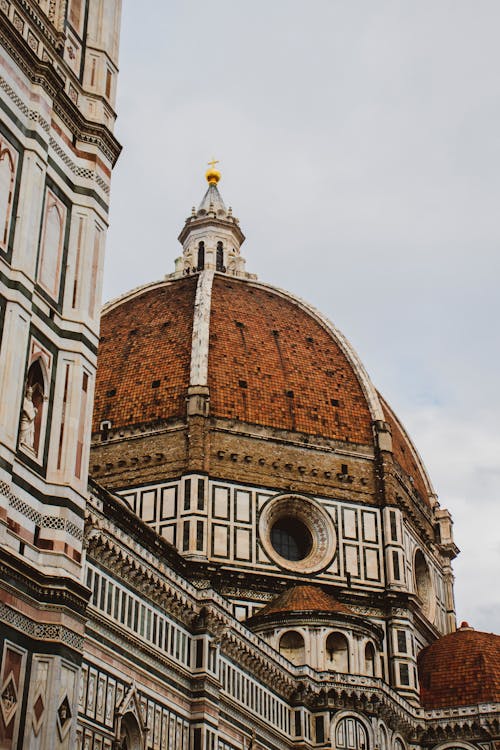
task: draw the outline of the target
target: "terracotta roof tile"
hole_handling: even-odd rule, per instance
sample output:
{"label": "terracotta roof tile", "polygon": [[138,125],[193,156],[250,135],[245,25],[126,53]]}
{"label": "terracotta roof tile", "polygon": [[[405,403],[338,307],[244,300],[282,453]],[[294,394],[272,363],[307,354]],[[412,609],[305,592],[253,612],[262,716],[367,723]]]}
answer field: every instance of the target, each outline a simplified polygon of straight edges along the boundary
{"label": "terracotta roof tile", "polygon": [[422,705],[427,709],[434,709],[494,702],[500,702],[500,636],[478,631],[463,626],[458,630],[441,638],[428,647],[422,650],[418,656],[418,665]]}
{"label": "terracotta roof tile", "polygon": [[351,610],[329,594],[323,591],[320,587],[309,585],[298,585],[287,590],[281,594],[276,598],[259,610],[256,616],[260,617],[266,615],[286,613],[315,612],[353,614]]}
{"label": "terracotta roof tile", "polygon": [[[216,275],[213,286],[210,326],[209,365],[210,411],[212,416],[363,444],[373,443],[370,412],[360,384],[349,361],[330,333],[299,305],[275,292],[231,278]],[[197,276],[166,283],[128,298],[105,313],[102,318],[95,399],[93,430],[98,432],[101,421],[110,420],[114,429],[164,420],[185,418],[187,389],[189,384],[193,315]]]}
{"label": "terracotta roof tile", "polygon": [[126,300],[103,315],[101,322],[101,339],[99,348],[95,395],[93,432],[99,430],[99,423],[105,420],[111,421],[114,428],[163,420],[185,418],[185,402],[189,380],[194,302],[197,278],[189,278],[152,289]]}
{"label": "terracotta roof tile", "polygon": [[209,362],[209,382],[212,414],[220,417],[330,438],[368,444],[373,442],[370,412],[360,385],[351,365],[334,339],[314,318],[292,301],[273,292],[248,283],[223,277],[215,277],[212,298]]}

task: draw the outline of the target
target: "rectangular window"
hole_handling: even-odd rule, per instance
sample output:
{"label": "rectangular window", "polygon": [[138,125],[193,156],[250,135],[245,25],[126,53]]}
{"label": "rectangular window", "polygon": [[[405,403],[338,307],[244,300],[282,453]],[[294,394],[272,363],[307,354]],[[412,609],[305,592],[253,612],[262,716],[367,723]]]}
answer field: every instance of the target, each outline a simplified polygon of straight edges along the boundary
{"label": "rectangular window", "polygon": [[109,616],[111,616],[113,603],[113,598],[114,586],[110,581],[108,588],[108,595],[107,602],[106,611]]}
{"label": "rectangular window", "polygon": [[316,743],[319,744],[324,743],[325,739],[324,732],[324,720],[323,716],[315,717],[315,725]]}
{"label": "rectangular window", "polygon": [[97,60],[94,56],[92,59],[91,69],[90,84],[93,87],[95,84],[96,72],[96,68]]}
{"label": "rectangular window", "polygon": [[128,597],[126,593],[122,591],[121,602],[120,622],[125,625],[126,611],[127,599]]}
{"label": "rectangular window", "polygon": [[94,606],[97,606],[98,598],[98,593],[100,577],[99,574],[96,573],[94,577],[94,582],[93,593],[92,602]]}
{"label": "rectangular window", "polygon": [[397,639],[398,651],[401,653],[406,653],[407,651],[407,640],[406,631],[402,630],[398,630],[397,633]]}
{"label": "rectangular window", "polygon": [[111,95],[112,75],[111,71],[107,68],[106,75],[106,82],[105,97],[109,99]]}
{"label": "rectangular window", "polygon": [[202,668],[203,664],[203,642],[201,639],[196,641],[196,648],[195,655],[196,653],[195,661],[195,665],[197,669]]}
{"label": "rectangular window", "polygon": [[410,684],[409,677],[409,668],[408,664],[401,664],[399,665],[400,677],[400,684],[408,686]]}
{"label": "rectangular window", "polygon": [[191,479],[187,479],[185,480],[184,489],[184,510],[189,510],[191,505]]}
{"label": "rectangular window", "polygon": [[399,555],[397,551],[393,551],[392,556],[393,567],[394,579],[396,580],[400,580],[400,572]]}
{"label": "rectangular window", "polygon": [[100,594],[99,607],[103,611],[105,607],[105,598],[107,583],[105,579],[103,577],[102,582]]}
{"label": "rectangular window", "polygon": [[197,506],[198,510],[203,510],[204,508],[205,485],[205,484],[204,480],[200,478],[199,480],[198,478],[198,491]]}
{"label": "rectangular window", "polygon": [[66,417],[67,403],[68,388],[69,374],[70,365],[67,363],[65,373],[65,378],[63,395],[62,410],[60,430],[59,441],[58,454],[57,467],[58,471],[61,467],[62,459],[62,453],[64,434],[65,421]]}
{"label": "rectangular window", "polygon": [[82,387],[80,405],[80,412],[78,429],[76,458],[75,467],[75,475],[77,478],[81,478],[82,461],[84,447],[85,429],[87,406],[88,383],[89,379],[88,374],[84,372],[82,378]]}
{"label": "rectangular window", "polygon": [[397,528],[397,523],[396,514],[394,511],[390,511],[389,516],[390,516],[390,520],[391,540],[393,541],[397,541],[398,539]]}
{"label": "rectangular window", "polygon": [[204,525],[202,521],[197,521],[196,540],[196,547],[197,551],[203,551],[204,541],[203,527]]}
{"label": "rectangular window", "polygon": [[80,269],[81,257],[82,239],[83,235],[84,217],[80,216],[79,220],[77,238],[77,244],[75,266],[75,272],[73,288],[72,303],[72,307],[74,310],[77,306],[78,290],[78,285]]}
{"label": "rectangular window", "polygon": [[96,224],[95,228],[94,243],[92,258],[92,263],[90,283],[90,288],[88,312],[90,317],[93,317],[95,313],[96,299],[98,279],[98,270],[100,261],[101,243],[103,232],[102,228]]}
{"label": "rectangular window", "polygon": [[185,521],[183,525],[183,551],[185,551],[189,550],[190,525],[190,521]]}
{"label": "rectangular window", "polygon": [[300,737],[302,733],[301,722],[301,715],[299,711],[295,711],[295,735],[296,737]]}
{"label": "rectangular window", "polygon": [[154,612],[153,616],[152,629],[152,634],[151,639],[155,644],[156,642],[157,626],[158,616]]}
{"label": "rectangular window", "polygon": [[139,618],[139,603],[136,599],[135,603],[134,614],[134,621],[133,628],[135,632],[138,632]]}

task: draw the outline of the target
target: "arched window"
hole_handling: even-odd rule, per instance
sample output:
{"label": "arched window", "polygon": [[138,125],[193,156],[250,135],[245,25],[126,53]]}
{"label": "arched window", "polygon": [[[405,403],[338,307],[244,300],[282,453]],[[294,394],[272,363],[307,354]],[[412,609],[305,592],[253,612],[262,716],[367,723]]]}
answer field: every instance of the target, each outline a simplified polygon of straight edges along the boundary
{"label": "arched window", "polygon": [[405,750],[405,747],[402,741],[401,740],[397,738],[394,742],[394,750]]}
{"label": "arched window", "polygon": [[327,637],[326,646],[327,657],[326,661],[328,669],[344,673],[348,673],[349,669],[349,661],[348,642],[345,636],[339,633],[332,633]]}
{"label": "arched window", "polygon": [[335,737],[335,746],[336,750],[369,750],[368,739],[366,729],[360,721],[353,717],[345,717],[339,721],[336,728]]}
{"label": "arched window", "polygon": [[66,206],[53,194],[51,190],[47,189],[45,210],[41,249],[38,271],[38,279],[41,285],[54,297],[58,296],[62,259],[66,213]]}
{"label": "arched window", "polygon": [[216,257],[216,271],[224,271],[224,259],[223,244],[220,240],[217,244]]}
{"label": "arched window", "polygon": [[305,645],[303,636],[299,633],[295,631],[288,631],[281,636],[279,644],[279,651],[283,656],[296,665],[304,664],[305,660]]}
{"label": "arched window", "polygon": [[200,241],[198,245],[198,255],[197,270],[200,271],[204,269],[205,261],[205,246],[203,241]]}
{"label": "arched window", "polygon": [[120,750],[141,750],[143,746],[141,738],[141,731],[137,720],[133,713],[127,712],[122,718],[120,726]]}
{"label": "arched window", "polygon": [[379,730],[379,746],[380,750],[388,750],[388,746],[387,733],[384,727],[380,725]]}
{"label": "arched window", "polygon": [[372,676],[375,676],[375,650],[373,644],[370,642],[368,642],[365,647],[365,674]]}
{"label": "arched window", "polygon": [[15,161],[13,155],[9,149],[0,147],[0,245],[5,249],[7,248],[12,210],[15,176]]}
{"label": "arched window", "polygon": [[45,388],[42,368],[39,359],[33,362],[28,371],[27,382],[22,405],[19,438],[19,445],[32,450],[35,454],[39,454],[41,433],[43,421],[43,416]]}

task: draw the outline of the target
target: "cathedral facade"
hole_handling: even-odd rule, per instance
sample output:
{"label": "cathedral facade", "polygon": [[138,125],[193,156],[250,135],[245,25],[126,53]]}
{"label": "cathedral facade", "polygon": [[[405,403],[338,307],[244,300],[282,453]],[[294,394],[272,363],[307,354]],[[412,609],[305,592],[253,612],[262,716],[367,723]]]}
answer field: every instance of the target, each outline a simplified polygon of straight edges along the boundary
{"label": "cathedral facade", "polygon": [[500,739],[500,638],[455,622],[452,561],[456,554],[450,514],[440,506],[425,468],[405,428],[372,383],[351,344],[317,309],[247,272],[241,249],[245,239],[238,220],[222,200],[215,163],[207,172],[206,192],[178,235],[183,250],[171,274],[106,304],[99,321],[99,301],[111,171],[120,150],[113,133],[120,11],[119,0],[0,0],[2,125],[0,131],[1,346],[0,665],[0,749],[164,750],[291,750],[295,748],[359,750],[498,750]]}

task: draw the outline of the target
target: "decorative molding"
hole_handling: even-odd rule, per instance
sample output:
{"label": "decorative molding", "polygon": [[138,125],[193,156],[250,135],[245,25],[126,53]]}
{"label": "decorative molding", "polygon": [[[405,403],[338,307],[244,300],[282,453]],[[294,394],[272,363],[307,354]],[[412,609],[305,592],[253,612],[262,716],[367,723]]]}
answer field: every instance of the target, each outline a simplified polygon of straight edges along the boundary
{"label": "decorative molding", "polygon": [[42,623],[34,621],[25,615],[11,608],[2,602],[0,602],[0,620],[22,632],[26,635],[37,640],[46,641],[58,641],[77,651],[82,651],[84,640],[82,636],[67,628],[61,625],[50,623]]}
{"label": "decorative molding", "polygon": [[3,495],[8,501],[8,505],[41,528],[48,528],[65,531],[68,535],[79,542],[83,541],[83,530],[74,523],[68,520],[59,517],[41,513],[29,505],[16,495],[5,481],[0,480],[0,495]]}

